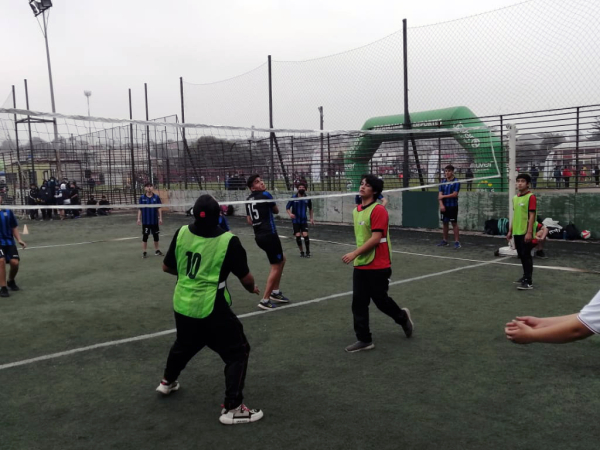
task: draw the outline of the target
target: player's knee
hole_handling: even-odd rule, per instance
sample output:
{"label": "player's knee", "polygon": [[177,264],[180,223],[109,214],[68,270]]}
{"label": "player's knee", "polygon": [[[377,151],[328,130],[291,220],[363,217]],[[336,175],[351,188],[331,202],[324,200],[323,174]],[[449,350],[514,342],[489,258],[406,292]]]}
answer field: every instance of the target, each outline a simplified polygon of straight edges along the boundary
{"label": "player's knee", "polygon": [[300,235],[296,235],[296,241],[299,246],[301,245],[302,241]]}
{"label": "player's knee", "polygon": [[11,259],[9,263],[12,267],[18,267],[19,263],[19,260],[17,259]]}
{"label": "player's knee", "polygon": [[149,235],[147,234],[143,234],[142,240],[144,241],[142,242],[147,242],[148,240]]}
{"label": "player's knee", "polygon": [[305,240],[308,239],[308,232],[303,232],[302,235],[305,239]]}
{"label": "player's knee", "polygon": [[154,242],[158,242],[159,240],[159,235],[158,233],[154,233],[153,236],[153,238]]}

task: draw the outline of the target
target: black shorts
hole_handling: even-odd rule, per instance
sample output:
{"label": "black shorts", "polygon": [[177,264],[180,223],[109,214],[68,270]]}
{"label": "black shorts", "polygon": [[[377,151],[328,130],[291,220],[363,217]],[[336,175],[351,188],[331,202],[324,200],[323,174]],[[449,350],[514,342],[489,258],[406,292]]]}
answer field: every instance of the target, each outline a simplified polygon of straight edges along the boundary
{"label": "black shorts", "polygon": [[145,241],[147,241],[149,235],[152,234],[154,239],[154,241],[158,241],[160,232],[158,224],[154,224],[152,225],[142,225],[142,229],[143,239]]}
{"label": "black shorts", "polygon": [[280,240],[277,234],[270,234],[268,235],[264,235],[256,236],[255,240],[259,248],[261,248],[267,255],[270,264],[280,264],[283,260],[283,251]]}
{"label": "black shorts", "polygon": [[0,258],[4,258],[8,264],[12,258],[13,259],[20,260],[20,258],[16,245],[12,244],[14,245],[4,246],[0,246]]}
{"label": "black shorts", "polygon": [[445,212],[441,212],[441,221],[445,223],[450,222],[457,222],[458,212],[458,206],[455,206],[451,207],[445,207]]}
{"label": "black shorts", "polygon": [[308,232],[308,224],[306,223],[293,223],[293,230],[294,234],[304,232]]}

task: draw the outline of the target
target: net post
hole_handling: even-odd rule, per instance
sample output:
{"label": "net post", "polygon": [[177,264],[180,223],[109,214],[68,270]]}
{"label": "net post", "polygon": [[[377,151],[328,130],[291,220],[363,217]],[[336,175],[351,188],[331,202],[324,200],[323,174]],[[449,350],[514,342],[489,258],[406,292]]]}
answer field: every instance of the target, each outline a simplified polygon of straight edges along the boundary
{"label": "net post", "polygon": [[513,198],[516,193],[516,188],[515,184],[516,180],[516,148],[517,128],[515,124],[508,124],[507,126],[509,130],[509,143],[508,166],[508,191],[509,203],[508,201],[509,209],[509,223],[512,223],[514,213],[512,204]]}

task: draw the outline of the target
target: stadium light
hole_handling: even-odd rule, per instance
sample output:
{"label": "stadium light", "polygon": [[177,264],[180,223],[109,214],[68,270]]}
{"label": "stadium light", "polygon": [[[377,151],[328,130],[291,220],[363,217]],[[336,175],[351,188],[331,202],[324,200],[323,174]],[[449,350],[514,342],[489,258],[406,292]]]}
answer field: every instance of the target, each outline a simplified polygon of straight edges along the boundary
{"label": "stadium light", "polygon": [[[45,40],[47,59],[50,89],[51,99],[51,104],[52,112],[56,113],[53,84],[49,48],[47,27],[48,23],[48,17],[46,13],[53,5],[51,0],[40,0],[42,1],[29,0],[29,4],[36,18],[41,14],[42,16],[43,27],[42,32]],[[60,152],[57,146],[58,144],[58,131],[56,119],[53,119],[54,127],[54,136],[55,150],[57,162],[57,171],[60,179],[62,176],[62,171],[60,159]]]}
{"label": "stadium light", "polygon": [[88,114],[88,118],[90,115],[90,101],[89,99],[92,94],[92,91],[88,90],[84,90],[84,94],[87,98]]}
{"label": "stadium light", "polygon": [[51,7],[52,7],[52,1],[50,0],[40,0],[42,1],[29,0],[29,4],[33,12],[36,17],[44,12]]}

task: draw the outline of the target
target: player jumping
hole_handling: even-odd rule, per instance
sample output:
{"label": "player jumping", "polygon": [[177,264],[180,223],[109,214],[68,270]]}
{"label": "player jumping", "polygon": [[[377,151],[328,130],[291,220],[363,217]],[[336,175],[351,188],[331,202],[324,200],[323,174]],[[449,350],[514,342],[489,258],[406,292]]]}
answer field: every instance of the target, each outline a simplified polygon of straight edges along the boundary
{"label": "player jumping", "polygon": [[[276,307],[270,300],[280,303],[289,303],[289,299],[285,297],[279,289],[280,282],[286,260],[276,228],[273,213],[278,214],[279,210],[275,202],[263,202],[259,203],[251,202],[246,204],[247,221],[253,228],[257,245],[266,253],[271,266],[263,298],[258,304],[258,308],[268,310]],[[264,183],[258,174],[248,177],[247,186],[252,191],[246,200],[264,200],[273,199],[272,195],[267,191]]]}

